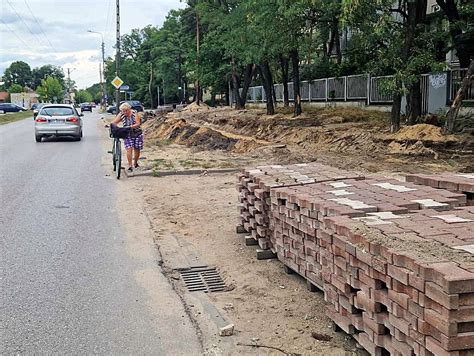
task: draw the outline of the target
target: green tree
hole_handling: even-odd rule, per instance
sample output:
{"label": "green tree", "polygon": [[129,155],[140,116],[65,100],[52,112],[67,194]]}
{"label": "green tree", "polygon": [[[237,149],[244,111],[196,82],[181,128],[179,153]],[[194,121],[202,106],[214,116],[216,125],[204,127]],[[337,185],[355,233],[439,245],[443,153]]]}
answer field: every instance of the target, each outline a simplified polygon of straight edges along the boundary
{"label": "green tree", "polygon": [[350,26],[359,47],[369,49],[371,57],[368,61],[368,66],[373,74],[393,74],[393,79],[386,82],[386,88],[393,96],[393,102],[391,116],[391,132],[399,131],[400,125],[401,100],[403,95],[409,93],[408,98],[410,103],[409,112],[409,119],[411,123],[415,123],[421,111],[420,74],[431,71],[439,71],[442,64],[435,59],[436,43],[426,20],[427,0],[414,1],[410,0],[399,1],[397,6],[390,0],[373,0],[369,1],[353,0],[344,0],[345,19]]}
{"label": "green tree", "polygon": [[12,84],[8,91],[10,94],[13,93],[21,93],[25,90],[24,89],[21,85],[17,84],[13,84],[13,86]]}
{"label": "green tree", "polygon": [[93,101],[93,96],[89,91],[85,90],[80,90],[76,93],[75,97],[75,101],[78,103],[82,103],[87,102],[89,103]]}
{"label": "green tree", "polygon": [[31,86],[32,82],[31,78],[32,78],[31,70],[30,66],[26,63],[22,61],[14,61],[5,71],[3,77],[5,84],[5,86],[8,90],[14,83],[23,86],[21,87]]}
{"label": "green tree", "polygon": [[51,77],[42,80],[41,85],[37,88],[37,92],[41,101],[46,102],[62,102],[64,95],[64,90],[60,83],[58,79]]}
{"label": "green tree", "polygon": [[32,84],[34,89],[41,85],[41,80],[50,77],[57,78],[60,83],[62,87],[66,87],[65,82],[65,75],[63,70],[61,67],[48,64],[34,69],[32,71],[33,82]]}

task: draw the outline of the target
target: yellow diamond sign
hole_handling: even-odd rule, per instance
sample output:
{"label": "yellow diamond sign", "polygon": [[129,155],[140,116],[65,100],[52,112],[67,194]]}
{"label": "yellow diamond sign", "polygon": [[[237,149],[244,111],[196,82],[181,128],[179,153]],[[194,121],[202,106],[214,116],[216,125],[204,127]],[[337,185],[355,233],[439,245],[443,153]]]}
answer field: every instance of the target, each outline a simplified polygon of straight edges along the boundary
{"label": "yellow diamond sign", "polygon": [[119,88],[121,87],[124,82],[117,76],[111,81],[113,82],[111,82],[114,87],[118,89]]}

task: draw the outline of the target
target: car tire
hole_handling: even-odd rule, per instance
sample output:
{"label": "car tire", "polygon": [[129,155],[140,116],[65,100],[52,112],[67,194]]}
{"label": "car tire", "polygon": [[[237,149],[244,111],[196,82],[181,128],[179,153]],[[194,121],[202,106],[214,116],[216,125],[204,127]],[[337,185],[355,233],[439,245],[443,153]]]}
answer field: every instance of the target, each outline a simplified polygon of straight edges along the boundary
{"label": "car tire", "polygon": [[42,142],[42,136],[36,135],[35,134],[35,138],[36,142]]}

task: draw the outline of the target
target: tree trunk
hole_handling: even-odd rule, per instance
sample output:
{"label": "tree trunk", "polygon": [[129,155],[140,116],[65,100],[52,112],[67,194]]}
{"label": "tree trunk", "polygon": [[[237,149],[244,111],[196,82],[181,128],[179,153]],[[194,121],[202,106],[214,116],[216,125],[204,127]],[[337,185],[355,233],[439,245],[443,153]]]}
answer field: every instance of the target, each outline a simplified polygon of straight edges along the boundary
{"label": "tree trunk", "polygon": [[[412,49],[415,37],[417,14],[417,4],[414,0],[407,3],[407,19],[405,41],[404,46],[402,50],[401,56],[401,60],[405,63],[407,62],[410,56]],[[396,87],[396,91],[393,102],[392,106],[391,117],[391,132],[397,132],[400,128],[400,120],[401,98],[402,85],[403,83],[397,80]]]}
{"label": "tree trunk", "polygon": [[290,55],[292,63],[293,77],[294,99],[294,117],[298,116],[302,113],[301,102],[300,86],[299,65],[299,61],[298,50],[294,50],[290,51]]}
{"label": "tree trunk", "polygon": [[[334,43],[335,51],[336,49],[337,63],[341,65],[342,59],[341,46],[340,42],[339,25],[339,18],[335,18],[333,21],[332,26],[332,32],[334,33],[334,37],[332,39]],[[331,47],[332,49],[332,44]]]}
{"label": "tree trunk", "polygon": [[242,88],[242,92],[240,100],[242,108],[245,108],[245,104],[246,104],[248,90],[252,82],[253,78],[255,74],[255,65],[253,64],[248,64],[245,69],[244,76],[244,82]]}
{"label": "tree trunk", "polygon": [[228,83],[227,87],[226,85],[225,94],[225,106],[230,106],[230,93],[229,91],[230,87],[230,83]]}
{"label": "tree trunk", "polygon": [[445,131],[447,133],[452,133],[454,130],[455,122],[461,106],[463,98],[468,86],[474,82],[474,58],[470,63],[467,74],[464,78],[454,100],[453,101],[447,114],[446,120]]}
{"label": "tree trunk", "polygon": [[421,115],[421,86],[420,81],[418,78],[417,80],[410,89],[409,98],[410,108],[408,113],[408,125],[414,125],[418,123],[418,119]]}
{"label": "tree trunk", "polygon": [[211,93],[210,106],[212,107],[216,107],[216,93],[212,92]]}
{"label": "tree trunk", "polygon": [[240,87],[240,79],[238,75],[234,58],[233,57],[231,61],[232,73],[232,82],[233,98],[235,105],[235,109],[239,110],[242,109],[242,104],[239,91]]}
{"label": "tree trunk", "polygon": [[402,97],[401,94],[397,93],[394,95],[391,113],[391,131],[392,133],[397,132],[400,128],[400,121],[401,101]]}
{"label": "tree trunk", "polygon": [[275,112],[274,107],[272,90],[272,86],[273,86],[271,73],[268,61],[265,61],[263,64],[258,66],[261,76],[263,80],[263,84],[265,92],[266,100],[266,105],[267,115],[274,115]]}
{"label": "tree trunk", "polygon": [[[417,74],[417,79],[410,88],[409,99],[410,97],[410,111],[408,117],[408,122],[411,126],[417,123],[419,118],[422,114],[421,109],[421,103],[422,99],[420,78]],[[416,25],[424,23],[426,19],[427,5],[427,0],[419,0],[416,2],[415,17],[415,25],[414,31],[416,31]]]}
{"label": "tree trunk", "polygon": [[289,107],[289,100],[288,81],[288,77],[289,63],[288,58],[282,55],[280,55],[280,61],[282,73],[283,91],[283,99],[284,107]]}

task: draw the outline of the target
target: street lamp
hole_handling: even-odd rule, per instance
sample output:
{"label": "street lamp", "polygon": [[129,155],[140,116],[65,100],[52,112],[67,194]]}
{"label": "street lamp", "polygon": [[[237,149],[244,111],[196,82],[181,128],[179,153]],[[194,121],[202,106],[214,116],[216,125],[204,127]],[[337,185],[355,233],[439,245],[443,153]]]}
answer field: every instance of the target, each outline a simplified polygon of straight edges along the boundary
{"label": "street lamp", "polygon": [[[103,95],[103,103],[105,109],[107,106],[107,94],[106,87],[105,68],[105,51],[104,38],[102,33],[96,31],[88,30],[89,34],[90,33],[100,34],[102,39],[101,45],[102,53],[102,74],[101,83]],[[103,77],[103,81],[102,83],[102,79]]]}

